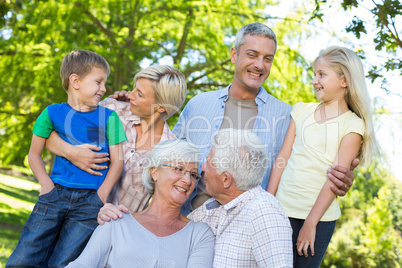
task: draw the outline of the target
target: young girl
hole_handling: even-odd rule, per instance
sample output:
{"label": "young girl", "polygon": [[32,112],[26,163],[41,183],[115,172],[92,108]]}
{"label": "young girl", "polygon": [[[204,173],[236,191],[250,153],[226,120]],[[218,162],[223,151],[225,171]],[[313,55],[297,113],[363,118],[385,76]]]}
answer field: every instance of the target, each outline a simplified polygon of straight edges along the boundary
{"label": "young girl", "polygon": [[363,164],[370,162],[372,151],[378,147],[374,136],[370,109],[369,98],[366,87],[363,67],[360,59],[354,52],[346,48],[333,46],[321,51],[314,63],[314,72],[315,76],[312,82],[317,94],[317,98],[321,103],[298,103],[294,105],[291,114],[292,118],[282,147],[275,161],[269,181],[267,191],[276,196],[289,218],[293,231],[294,267],[319,267],[334,230],[336,221],[340,216],[340,208],[336,196],[330,189],[332,183],[327,179],[326,170],[333,165],[340,165],[350,169],[352,161],[357,155]]}

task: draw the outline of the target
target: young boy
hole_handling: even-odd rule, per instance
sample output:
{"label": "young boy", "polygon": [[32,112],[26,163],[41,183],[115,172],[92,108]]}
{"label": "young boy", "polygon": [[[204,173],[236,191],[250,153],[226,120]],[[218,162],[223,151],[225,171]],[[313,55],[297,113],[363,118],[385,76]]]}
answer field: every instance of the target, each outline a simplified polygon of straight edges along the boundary
{"label": "young boy", "polygon": [[[106,202],[108,194],[118,179],[123,169],[122,143],[126,138],[124,130],[116,112],[98,105],[106,90],[105,85],[110,69],[106,60],[101,56],[93,52],[82,50],[76,50],[66,55],[62,62],[60,73],[63,86],[68,95],[67,103],[49,105],[38,118],[34,125],[32,142],[28,157],[30,167],[42,187],[39,195],[39,199],[34,208],[24,227],[18,244],[8,261],[6,267],[64,267],[70,262],[77,258],[85,246],[97,224],[96,218],[99,210]],[[109,153],[110,161],[108,169],[101,171],[104,176],[94,176],[81,170],[64,158],[57,156],[52,170],[52,174],[49,178],[42,161],[41,156],[46,140],[54,129],[65,141],[75,145],[87,143],[96,145],[102,148],[101,152]]]}

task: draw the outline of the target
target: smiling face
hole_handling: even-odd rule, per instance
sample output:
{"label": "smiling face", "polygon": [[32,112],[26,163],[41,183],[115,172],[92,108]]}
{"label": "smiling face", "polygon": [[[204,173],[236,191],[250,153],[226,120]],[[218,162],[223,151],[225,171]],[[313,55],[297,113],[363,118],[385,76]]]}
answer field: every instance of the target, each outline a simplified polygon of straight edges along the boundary
{"label": "smiling face", "polygon": [[259,92],[259,88],[268,77],[269,76],[275,53],[275,43],[272,39],[265,37],[249,35],[244,36],[244,43],[240,47],[239,52],[234,48],[231,49],[231,60],[235,65],[235,72],[232,87],[236,90],[252,92],[254,94]]}
{"label": "smiling face", "polygon": [[155,93],[150,80],[144,78],[140,78],[136,83],[134,90],[127,96],[130,100],[130,108],[131,112],[142,118],[150,118],[155,112],[159,107],[156,103],[155,97]]}
{"label": "smiling face", "polygon": [[342,101],[344,98],[347,85],[345,77],[340,75],[331,68],[326,64],[325,59],[322,58],[315,62],[314,69],[314,74],[315,76],[312,82],[317,94],[317,99],[325,103],[329,103],[335,101]]}
{"label": "smiling face", "polygon": [[[191,177],[189,172],[184,175],[177,173],[174,168],[169,167],[165,166],[160,166],[160,167],[152,169],[151,173],[154,181],[155,187],[154,195],[165,200],[169,204],[177,205],[182,206],[186,202],[190,195],[193,191],[195,187],[196,183]],[[174,163],[166,162],[166,164],[174,166],[180,167],[187,171],[195,171],[198,173],[197,164],[195,163]]]}
{"label": "smiling face", "polygon": [[[74,74],[71,76],[76,76],[76,81],[74,84],[74,94],[76,95],[77,103],[75,103],[82,107],[79,109],[88,110],[93,110],[98,106],[99,102],[103,96],[106,91],[105,85],[107,78],[107,72],[102,68],[97,67],[93,67],[91,71],[86,75],[84,77],[80,77]],[[87,108],[82,108],[84,106]]]}

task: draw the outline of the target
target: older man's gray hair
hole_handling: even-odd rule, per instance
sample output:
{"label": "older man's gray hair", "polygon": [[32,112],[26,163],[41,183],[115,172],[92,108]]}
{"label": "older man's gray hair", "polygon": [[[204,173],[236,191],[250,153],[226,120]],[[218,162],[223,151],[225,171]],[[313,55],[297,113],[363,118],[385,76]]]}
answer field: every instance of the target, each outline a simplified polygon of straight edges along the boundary
{"label": "older man's gray hair", "polygon": [[213,157],[211,160],[218,174],[219,173],[228,172],[235,180],[237,188],[243,191],[246,191],[255,187],[261,185],[266,168],[268,164],[268,158],[264,146],[259,138],[255,134],[248,130],[234,129],[222,129],[214,136],[213,153]]}

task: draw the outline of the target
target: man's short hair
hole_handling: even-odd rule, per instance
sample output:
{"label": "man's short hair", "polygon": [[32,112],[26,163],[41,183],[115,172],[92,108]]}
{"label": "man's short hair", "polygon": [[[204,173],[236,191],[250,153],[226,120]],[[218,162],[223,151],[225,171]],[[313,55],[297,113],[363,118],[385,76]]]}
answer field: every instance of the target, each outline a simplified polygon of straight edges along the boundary
{"label": "man's short hair", "polygon": [[155,99],[157,104],[163,107],[166,111],[165,120],[167,119],[177,111],[178,111],[184,102],[186,97],[187,84],[184,76],[179,70],[174,67],[166,65],[153,65],[144,69],[136,74],[134,78],[134,83],[135,83],[142,78],[150,80],[153,89],[155,93]]}
{"label": "man's short hair", "polygon": [[90,73],[93,67],[103,68],[109,76],[110,72],[110,68],[108,63],[105,58],[94,52],[85,50],[74,50],[64,56],[61,66],[60,73],[63,87],[66,91],[69,86],[69,78],[71,74],[77,74],[80,78],[84,78],[88,74]]}
{"label": "man's short hair", "polygon": [[275,43],[275,53],[276,51],[277,45],[277,41],[276,36],[272,29],[271,29],[267,26],[266,25],[261,23],[255,22],[256,23],[251,23],[244,26],[240,29],[236,35],[235,42],[234,46],[236,50],[236,53],[239,54],[240,48],[240,46],[244,44],[244,39],[246,35],[258,36],[265,37],[272,39]]}
{"label": "man's short hair", "polygon": [[261,141],[257,136],[249,130],[235,129],[222,129],[213,137],[213,157],[211,161],[215,168],[217,173],[228,172],[235,180],[237,188],[243,191],[246,191],[255,187],[261,185],[268,163],[268,159],[266,151]]}

